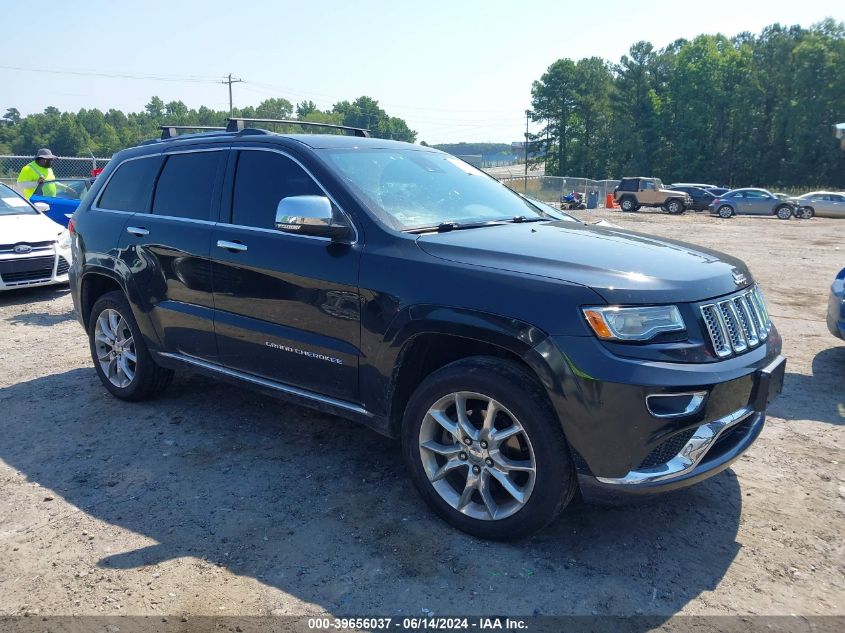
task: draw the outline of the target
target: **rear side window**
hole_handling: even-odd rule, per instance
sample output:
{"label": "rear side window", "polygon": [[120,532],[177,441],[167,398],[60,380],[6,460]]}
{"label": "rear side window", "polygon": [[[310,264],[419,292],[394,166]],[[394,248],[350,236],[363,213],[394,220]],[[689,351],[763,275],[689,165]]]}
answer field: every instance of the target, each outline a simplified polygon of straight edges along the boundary
{"label": "rear side window", "polygon": [[275,215],[278,204],[284,197],[303,195],[326,195],[311,177],[294,161],[287,157],[273,152],[244,150],[239,154],[234,185],[232,205],[232,224],[260,228],[275,228]]}
{"label": "rear side window", "polygon": [[216,184],[218,170],[224,151],[206,151],[172,155],[168,156],[157,184],[152,210],[154,214],[201,220],[211,220],[212,195]]}
{"label": "rear side window", "polygon": [[132,212],[144,212],[148,210],[154,183],[161,161],[160,155],[151,157],[129,160],[119,165],[107,184],[100,198],[97,206],[104,209]]}

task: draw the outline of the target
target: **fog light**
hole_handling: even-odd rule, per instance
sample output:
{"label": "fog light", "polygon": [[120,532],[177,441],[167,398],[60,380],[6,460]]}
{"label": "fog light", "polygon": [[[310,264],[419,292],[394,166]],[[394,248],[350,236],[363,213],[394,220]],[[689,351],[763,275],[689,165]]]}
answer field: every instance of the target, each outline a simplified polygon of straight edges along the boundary
{"label": "fog light", "polygon": [[706,391],[695,392],[656,394],[646,396],[646,405],[648,410],[654,417],[663,418],[671,418],[687,416],[696,413],[702,406],[707,395]]}

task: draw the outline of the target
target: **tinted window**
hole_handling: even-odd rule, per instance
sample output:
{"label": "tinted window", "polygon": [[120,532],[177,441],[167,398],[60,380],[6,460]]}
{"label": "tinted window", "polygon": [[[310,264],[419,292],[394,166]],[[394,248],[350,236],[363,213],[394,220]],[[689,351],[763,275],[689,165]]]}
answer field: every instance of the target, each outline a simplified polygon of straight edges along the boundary
{"label": "tinted window", "polygon": [[763,192],[759,191],[751,190],[745,191],[745,197],[747,198],[762,199],[770,197]]}
{"label": "tinted window", "polygon": [[149,203],[155,179],[161,160],[159,156],[129,160],[118,166],[100,198],[97,206],[104,209],[137,212],[146,212],[149,207]]}
{"label": "tinted window", "polygon": [[831,194],[830,196],[830,200],[836,202],[840,202],[844,200],[845,200],[845,197],[841,195]]}
{"label": "tinted window", "polygon": [[262,228],[274,228],[276,208],[281,199],[291,196],[306,195],[325,195],[311,177],[294,161],[280,154],[267,151],[241,151],[238,159],[233,196],[232,224]]}
{"label": "tinted window", "polygon": [[184,218],[209,220],[212,206],[212,194],[214,190],[219,163],[224,154],[221,150],[170,155],[168,157],[157,184],[153,206],[153,213]]}

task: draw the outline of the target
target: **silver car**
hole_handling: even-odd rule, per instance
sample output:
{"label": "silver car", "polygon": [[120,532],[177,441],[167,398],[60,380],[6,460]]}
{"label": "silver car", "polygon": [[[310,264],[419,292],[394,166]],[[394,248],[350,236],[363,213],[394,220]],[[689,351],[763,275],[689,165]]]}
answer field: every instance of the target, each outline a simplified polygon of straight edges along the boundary
{"label": "silver car", "polygon": [[753,188],[743,188],[729,191],[719,196],[710,203],[709,208],[710,213],[725,218],[729,218],[735,215],[776,215],[779,219],[788,220],[793,216],[795,205],[790,201],[784,201],[765,189]]}
{"label": "silver car", "polygon": [[796,206],[796,217],[808,219],[815,215],[821,217],[834,217],[845,218],[845,194],[841,193],[819,191],[807,193],[791,200]]}

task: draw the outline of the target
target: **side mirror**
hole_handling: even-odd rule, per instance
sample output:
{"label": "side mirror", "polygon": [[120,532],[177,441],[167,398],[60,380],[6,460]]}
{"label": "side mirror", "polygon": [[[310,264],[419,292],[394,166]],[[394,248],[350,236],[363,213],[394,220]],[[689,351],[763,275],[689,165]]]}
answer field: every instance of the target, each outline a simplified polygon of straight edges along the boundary
{"label": "side mirror", "polygon": [[36,209],[38,211],[41,213],[47,213],[50,209],[50,205],[44,202],[35,202],[33,205]]}
{"label": "side mirror", "polygon": [[326,196],[302,195],[283,198],[278,204],[275,219],[275,228],[280,231],[310,236],[330,238],[334,241],[344,241],[350,238],[351,232],[348,225],[335,223],[332,205]]}

